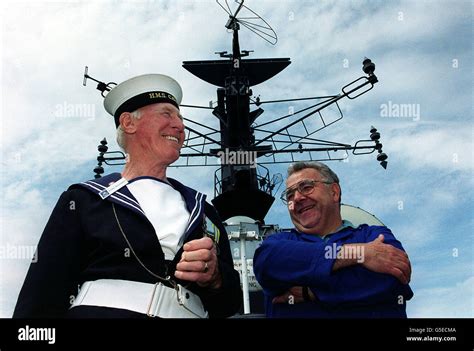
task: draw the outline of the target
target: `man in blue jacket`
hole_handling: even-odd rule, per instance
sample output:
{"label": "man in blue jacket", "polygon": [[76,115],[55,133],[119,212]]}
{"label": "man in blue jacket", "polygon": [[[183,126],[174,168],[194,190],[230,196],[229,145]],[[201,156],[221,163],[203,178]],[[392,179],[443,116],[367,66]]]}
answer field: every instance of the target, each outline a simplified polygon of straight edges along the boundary
{"label": "man in blue jacket", "polygon": [[179,108],[182,96],[181,87],[173,78],[158,74],[148,74],[129,79],[113,88],[104,99],[105,108],[115,119],[118,143],[127,152],[127,163],[121,173],[113,173],[101,178],[75,184],[62,194],[48,222],[38,245],[36,263],[32,263],[20,293],[13,317],[24,318],[41,317],[164,318],[227,317],[238,312],[241,301],[240,279],[234,268],[227,235],[214,208],[206,202],[205,195],[166,176],[167,167],[178,159],[185,136],[183,120]]}
{"label": "man in blue jacket", "polygon": [[381,226],[369,226],[365,224],[355,227],[350,222],[342,220],[340,212],[341,190],[338,177],[329,167],[319,162],[298,162],[289,167],[286,187],[281,199],[286,203],[295,229],[269,236],[256,251],[254,257],[254,270],[258,281],[264,289],[266,313],[268,317],[331,318],[406,318],[406,301],[412,297],[413,293],[408,284],[411,276],[411,267],[408,258],[401,245],[388,228]]}

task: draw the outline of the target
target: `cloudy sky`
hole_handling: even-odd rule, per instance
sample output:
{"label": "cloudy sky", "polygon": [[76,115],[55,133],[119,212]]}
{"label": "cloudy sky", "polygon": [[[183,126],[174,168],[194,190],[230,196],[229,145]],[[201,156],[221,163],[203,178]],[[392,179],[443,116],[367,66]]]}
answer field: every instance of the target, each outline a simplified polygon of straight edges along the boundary
{"label": "cloudy sky", "polygon": [[[412,287],[416,295],[408,304],[408,316],[413,317],[473,317],[473,183],[472,4],[468,1],[321,1],[247,0],[246,4],[265,18],[278,34],[278,42],[274,47],[243,28],[240,33],[241,49],[255,50],[251,57],[291,57],[292,64],[276,77],[253,88],[254,94],[268,100],[340,93],[341,87],[362,75],[361,63],[365,55],[376,63],[376,73],[380,81],[372,91],[354,100],[344,99],[339,103],[345,118],[319,133],[316,137],[352,144],[368,137],[371,124],[381,132],[384,152],[389,155],[388,169],[384,170],[372,155],[352,156],[345,162],[332,161],[329,165],[340,175],[344,203],[358,206],[374,214],[392,229],[409,254],[413,266]],[[10,317],[30,261],[15,254],[22,251],[24,256],[37,242],[57,198],[70,184],[92,178],[99,140],[106,136],[112,149],[116,149],[113,120],[103,109],[101,96],[92,83],[82,87],[83,66],[89,65],[89,74],[106,82],[120,82],[137,74],[160,73],[171,75],[182,84],[185,104],[207,105],[216,99],[215,88],[195,77],[181,67],[182,61],[216,59],[215,51],[231,50],[231,35],[224,27],[228,17],[214,0],[191,1],[8,1],[1,4],[1,98],[0,317]],[[169,175],[213,197],[213,167],[192,169],[176,168],[170,170]],[[265,221],[287,227],[291,224],[282,203],[277,200]],[[207,110],[182,109],[185,116],[202,123],[216,123]],[[264,106],[262,121],[288,113],[288,107]],[[270,166],[271,174],[285,174],[286,165]],[[397,116],[395,110],[403,105],[413,108],[407,115]],[[105,172],[121,171],[116,167]]]}

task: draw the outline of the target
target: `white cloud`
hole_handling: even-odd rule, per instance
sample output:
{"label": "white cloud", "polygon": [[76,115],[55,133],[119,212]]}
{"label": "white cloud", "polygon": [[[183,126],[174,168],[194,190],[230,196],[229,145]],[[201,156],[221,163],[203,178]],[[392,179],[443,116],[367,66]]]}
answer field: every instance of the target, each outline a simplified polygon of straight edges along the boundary
{"label": "white cloud", "polygon": [[468,124],[455,125],[447,123],[441,129],[434,130],[412,129],[399,129],[391,135],[384,139],[388,141],[387,148],[392,155],[408,163],[409,168],[431,167],[439,169],[458,170],[473,172],[473,139],[472,132]]}
{"label": "white cloud", "polygon": [[0,291],[2,292],[0,296],[0,318],[9,318],[12,316],[15,304],[30,263],[30,259],[0,259],[0,271],[2,278],[0,281]]}
{"label": "white cloud", "polygon": [[465,280],[457,282],[455,284],[448,286],[445,285],[432,288],[421,289],[415,290],[415,298],[407,303],[407,313],[410,318],[474,318],[474,277],[470,277]]}
{"label": "white cloud", "polygon": [[16,254],[19,252],[27,253],[34,252],[44,226],[51,210],[48,206],[43,206],[36,200],[30,203],[26,197],[23,209],[3,211],[3,215],[0,219],[0,244],[2,255],[0,259],[0,291],[2,291],[0,299],[0,318],[7,318],[11,317],[16,300],[32,258],[33,256]]}

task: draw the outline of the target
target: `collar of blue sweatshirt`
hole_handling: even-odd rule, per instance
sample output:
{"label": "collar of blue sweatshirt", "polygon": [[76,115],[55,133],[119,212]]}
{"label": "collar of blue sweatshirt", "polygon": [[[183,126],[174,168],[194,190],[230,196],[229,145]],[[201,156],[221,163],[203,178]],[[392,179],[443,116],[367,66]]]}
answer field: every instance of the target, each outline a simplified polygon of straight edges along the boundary
{"label": "collar of blue sweatshirt", "polygon": [[356,229],[357,227],[354,226],[351,222],[347,220],[343,220],[341,225],[332,233],[327,234],[323,236],[321,236],[310,234],[303,233],[299,232],[295,229],[293,229],[293,231],[299,234],[304,236],[309,239],[311,239],[315,241],[324,240],[322,241],[327,242],[333,235],[342,231],[346,229],[347,228],[352,228]]}

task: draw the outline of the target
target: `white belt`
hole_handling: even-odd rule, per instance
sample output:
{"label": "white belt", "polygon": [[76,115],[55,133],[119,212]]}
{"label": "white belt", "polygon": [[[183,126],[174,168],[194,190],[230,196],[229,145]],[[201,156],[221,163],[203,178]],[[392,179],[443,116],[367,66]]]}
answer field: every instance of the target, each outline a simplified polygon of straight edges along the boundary
{"label": "white belt", "polygon": [[187,289],[178,284],[178,289],[174,289],[166,286],[161,283],[154,284],[132,281],[108,279],[102,279],[94,281],[88,281],[83,284],[71,308],[82,305],[98,306],[130,310],[140,313],[146,314],[151,317],[170,318],[207,318],[209,314],[205,310],[199,297]]}

